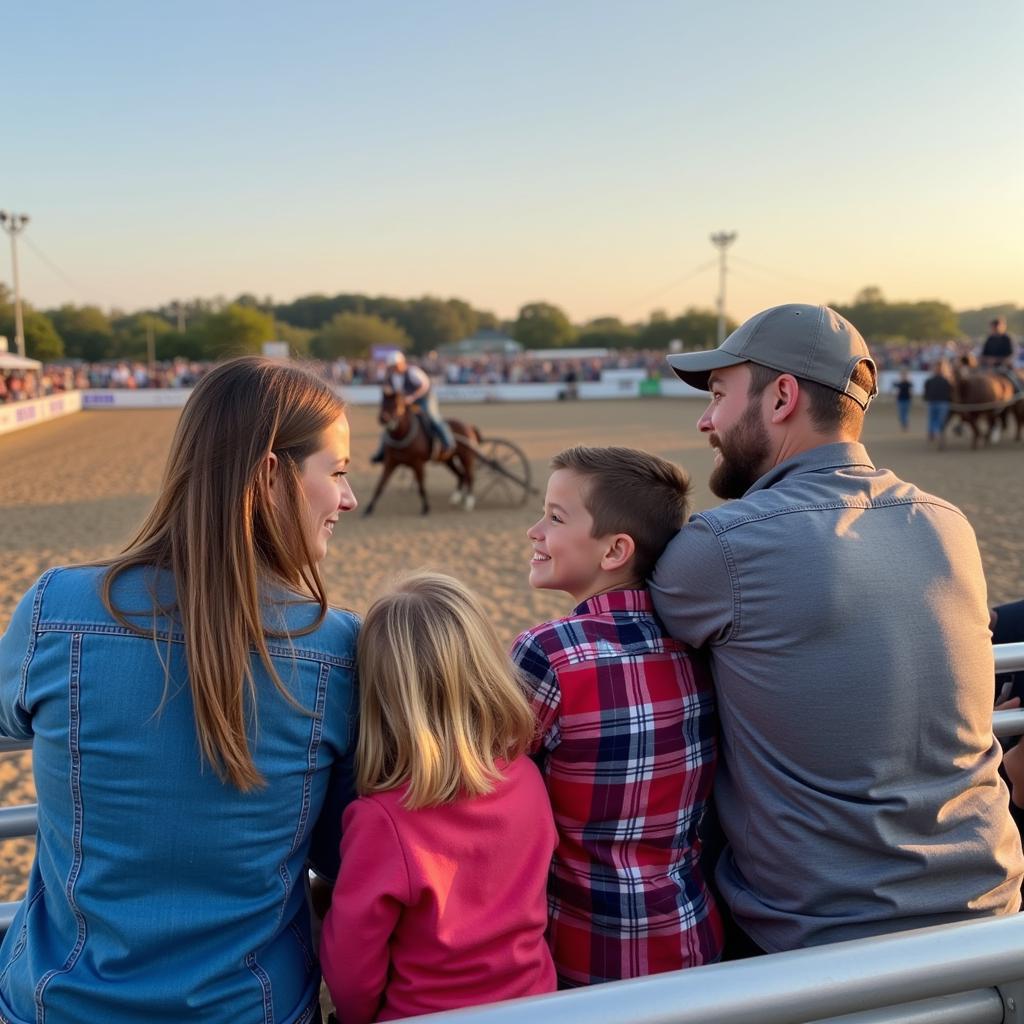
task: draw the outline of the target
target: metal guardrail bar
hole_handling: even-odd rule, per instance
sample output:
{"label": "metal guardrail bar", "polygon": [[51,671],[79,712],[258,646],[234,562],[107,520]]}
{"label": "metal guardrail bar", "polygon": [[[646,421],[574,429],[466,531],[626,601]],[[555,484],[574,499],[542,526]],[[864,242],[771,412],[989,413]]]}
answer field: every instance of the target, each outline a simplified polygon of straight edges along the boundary
{"label": "metal guardrail bar", "polygon": [[993,649],[995,660],[995,669],[997,673],[1017,671],[1024,670],[1024,642],[995,645]]}
{"label": "metal guardrail bar", "polygon": [[818,1020],[809,1024],[1002,1024],[1004,1017],[1004,1006],[997,989],[988,988],[970,992],[879,1009]]}
{"label": "metal guardrail bar", "polygon": [[31,750],[32,746],[31,740],[17,740],[0,737],[0,753],[7,752],[14,752],[26,750]]}
{"label": "metal guardrail bar", "polygon": [[963,924],[943,925],[913,931],[798,950],[726,964],[720,964],[431,1016],[433,1024],[522,1024],[523,1019],[574,1024],[747,1024],[793,1024],[988,988],[1024,977],[1024,914]]}
{"label": "metal guardrail bar", "polygon": [[37,804],[32,804],[0,808],[0,840],[35,835],[37,828]]}
{"label": "metal guardrail bar", "polygon": [[12,923],[16,913],[21,905],[20,901],[14,902],[0,903],[0,937],[5,936]]}
{"label": "metal guardrail bar", "polygon": [[1024,709],[1011,710],[995,712],[993,716],[993,733],[998,738],[1024,735]]}

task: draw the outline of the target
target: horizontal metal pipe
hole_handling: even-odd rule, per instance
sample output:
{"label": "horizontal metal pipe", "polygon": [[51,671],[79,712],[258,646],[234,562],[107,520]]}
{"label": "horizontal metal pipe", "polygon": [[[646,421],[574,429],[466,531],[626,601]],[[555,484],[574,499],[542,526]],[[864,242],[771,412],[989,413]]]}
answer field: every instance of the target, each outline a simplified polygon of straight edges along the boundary
{"label": "horizontal metal pipe", "polygon": [[21,904],[20,902],[0,903],[0,940],[6,935]]}
{"label": "horizontal metal pipe", "polygon": [[998,737],[1008,737],[1024,735],[1024,709],[1012,710],[995,712],[993,716],[993,734]]}
{"label": "horizontal metal pipe", "polygon": [[992,987],[963,993],[824,1019],[820,1019],[810,1024],[1002,1024],[1004,1013],[1003,1003],[998,991]]}
{"label": "horizontal metal pipe", "polygon": [[765,956],[734,963],[720,964],[437,1015],[433,1020],[462,1024],[521,1024],[524,1018],[537,1022],[555,1020],[562,1024],[704,1024],[789,1024],[860,1012],[990,987],[1024,977],[1024,914],[981,921],[941,926]]}
{"label": "horizontal metal pipe", "polygon": [[0,840],[21,837],[34,836],[37,830],[37,804],[9,807],[0,807]]}
{"label": "horizontal metal pipe", "polygon": [[32,749],[32,740],[9,739],[0,737],[0,753],[5,752],[14,752]]}
{"label": "horizontal metal pipe", "polygon": [[1024,642],[1004,644],[994,646],[995,668],[997,673],[1024,670]]}

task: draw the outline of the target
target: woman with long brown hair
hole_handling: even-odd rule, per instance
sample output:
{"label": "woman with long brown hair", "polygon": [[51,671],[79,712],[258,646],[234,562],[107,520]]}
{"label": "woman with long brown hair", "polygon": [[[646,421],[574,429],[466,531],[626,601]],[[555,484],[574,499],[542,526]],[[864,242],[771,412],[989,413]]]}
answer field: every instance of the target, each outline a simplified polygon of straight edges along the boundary
{"label": "woman with long brown hair", "polygon": [[349,433],[343,403],[327,384],[302,368],[246,357],[218,366],[199,382],[181,414],[156,504],[129,547],[107,563],[50,570],[29,590],[0,642],[0,734],[31,739],[40,818],[37,848],[26,897],[0,950],[0,1017],[11,1021],[200,1022],[299,1024],[319,1020],[319,985],[303,883],[310,856],[328,877],[336,870],[339,809],[350,796],[357,709],[354,662],[358,623],[354,615],[329,608],[318,568],[340,514],[357,506],[347,479]]}

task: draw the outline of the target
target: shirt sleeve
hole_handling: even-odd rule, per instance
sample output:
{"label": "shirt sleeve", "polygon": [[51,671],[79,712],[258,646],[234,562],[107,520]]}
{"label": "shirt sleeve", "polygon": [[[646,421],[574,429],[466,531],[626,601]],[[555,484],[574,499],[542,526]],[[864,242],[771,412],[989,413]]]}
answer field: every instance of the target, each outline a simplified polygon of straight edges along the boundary
{"label": "shirt sleeve", "polygon": [[407,371],[409,378],[415,385],[417,390],[429,384],[429,379],[425,372],[418,366],[410,365]]}
{"label": "shirt sleeve", "polygon": [[561,694],[557,676],[538,638],[528,630],[519,636],[512,647],[511,658],[518,668],[527,696],[538,722],[538,734],[531,748],[531,754],[537,754],[540,749],[552,753],[560,743],[559,723],[561,703]]}
{"label": "shirt sleeve", "polygon": [[39,587],[37,582],[25,595],[16,608],[7,629],[0,639],[0,736],[16,739],[32,739],[31,716],[25,702],[25,687],[27,668],[33,642],[33,619],[35,602]]}
{"label": "shirt sleeve", "polygon": [[706,521],[698,515],[692,518],[671,541],[658,561],[649,585],[655,609],[671,636],[695,648],[723,643],[729,639],[734,623],[734,591],[731,574],[722,543]]}
{"label": "shirt sleeve", "polygon": [[359,799],[349,806],[344,815],[340,868],[330,907],[324,921],[320,950],[322,971],[341,1024],[367,1024],[377,1018],[386,987],[390,965],[389,944],[402,910],[411,900],[409,878],[403,849],[393,821],[388,812],[372,799]]}

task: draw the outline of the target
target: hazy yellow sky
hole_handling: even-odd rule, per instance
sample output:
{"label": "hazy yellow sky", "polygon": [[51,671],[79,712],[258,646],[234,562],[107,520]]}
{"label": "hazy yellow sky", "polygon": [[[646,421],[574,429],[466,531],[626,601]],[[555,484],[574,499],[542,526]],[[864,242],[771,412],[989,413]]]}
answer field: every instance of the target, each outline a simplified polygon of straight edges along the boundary
{"label": "hazy yellow sky", "polygon": [[[596,0],[439,0],[433,3],[184,3],[163,9],[118,2],[83,6],[66,0],[41,10],[21,4],[5,13],[5,31],[20,44],[5,53],[6,79],[19,85],[7,112],[0,206],[33,216],[22,246],[22,294],[41,308],[67,301],[133,309],[182,297],[256,293],[284,301],[309,292],[457,296],[506,317],[534,299],[559,303],[577,322],[604,314],[642,320],[653,309],[713,305],[718,285],[710,232],[735,229],[726,304],[737,319],[779,301],[848,301],[863,285],[876,284],[892,299],[941,298],[960,308],[1004,301],[1024,303],[1024,5],[1012,0],[867,3],[789,2],[611,2]],[[9,280],[7,252],[0,248],[0,277]]]}

